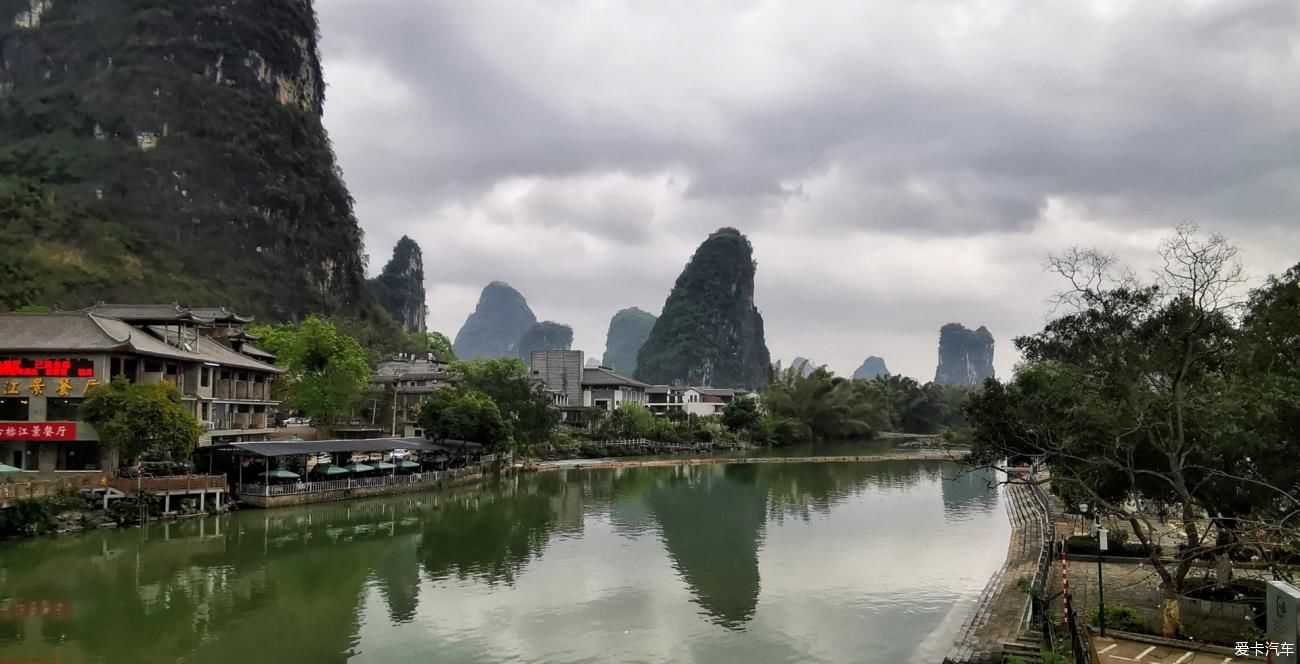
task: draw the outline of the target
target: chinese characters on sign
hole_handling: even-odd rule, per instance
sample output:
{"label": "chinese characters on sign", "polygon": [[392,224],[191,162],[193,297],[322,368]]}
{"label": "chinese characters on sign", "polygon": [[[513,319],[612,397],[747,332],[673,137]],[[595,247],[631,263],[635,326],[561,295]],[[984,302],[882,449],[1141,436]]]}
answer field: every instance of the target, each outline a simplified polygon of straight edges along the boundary
{"label": "chinese characters on sign", "polygon": [[71,441],[76,440],[77,432],[77,424],[73,422],[0,422],[0,441],[39,441],[43,440],[58,441]]}
{"label": "chinese characters on sign", "polygon": [[60,359],[0,358],[0,377],[11,378],[17,377],[22,378],[45,377],[58,378],[83,378],[95,376],[94,360],[86,358]]}
{"label": "chinese characters on sign", "polygon": [[1235,642],[1235,656],[1264,656],[1270,653],[1281,655],[1296,655],[1295,644],[1287,642],[1277,642],[1270,641],[1266,642]]}
{"label": "chinese characters on sign", "polygon": [[[10,379],[3,382],[3,396],[22,396],[25,389],[32,396],[45,396],[47,384],[43,378],[34,378],[25,387],[17,380]],[[55,394],[60,397],[68,397],[74,392],[71,378],[58,378],[56,383]],[[81,396],[86,396],[91,389],[99,385],[99,381],[94,378],[88,378],[81,388]]]}

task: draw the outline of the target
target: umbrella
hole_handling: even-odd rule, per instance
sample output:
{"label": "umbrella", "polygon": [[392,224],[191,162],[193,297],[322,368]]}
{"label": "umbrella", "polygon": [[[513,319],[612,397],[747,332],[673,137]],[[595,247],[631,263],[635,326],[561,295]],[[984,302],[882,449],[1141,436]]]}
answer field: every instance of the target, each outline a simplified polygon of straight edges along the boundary
{"label": "umbrella", "polygon": [[7,473],[19,473],[24,472],[22,469],[0,463],[0,474]]}
{"label": "umbrella", "polygon": [[319,465],[315,467],[317,471],[327,476],[348,474],[349,470],[345,468],[332,465],[327,465],[321,466]]}
{"label": "umbrella", "polygon": [[383,470],[391,470],[397,467],[393,464],[388,462],[381,461],[370,464],[374,469]]}
{"label": "umbrella", "polygon": [[407,460],[403,460],[398,462],[397,466],[401,468],[406,468],[411,469],[420,467],[420,464]]}
{"label": "umbrella", "polygon": [[277,469],[272,471],[260,473],[260,477],[268,477],[276,479],[297,479],[301,476],[293,472],[281,469]]}
{"label": "umbrella", "polygon": [[368,465],[360,463],[353,463],[343,467],[347,470],[356,473],[367,472],[375,469]]}

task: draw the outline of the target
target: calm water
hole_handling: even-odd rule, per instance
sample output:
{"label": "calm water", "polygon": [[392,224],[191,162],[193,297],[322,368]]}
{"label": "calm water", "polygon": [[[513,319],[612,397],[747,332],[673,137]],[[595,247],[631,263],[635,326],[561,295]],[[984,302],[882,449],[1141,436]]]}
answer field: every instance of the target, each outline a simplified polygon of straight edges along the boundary
{"label": "calm water", "polygon": [[943,462],[888,462],[865,464],[766,464],[553,472],[527,475],[471,489],[230,515],[126,530],[0,544],[0,662],[477,662],[935,662],[1005,553],[1009,527],[999,496],[982,476],[956,476],[956,468]]}

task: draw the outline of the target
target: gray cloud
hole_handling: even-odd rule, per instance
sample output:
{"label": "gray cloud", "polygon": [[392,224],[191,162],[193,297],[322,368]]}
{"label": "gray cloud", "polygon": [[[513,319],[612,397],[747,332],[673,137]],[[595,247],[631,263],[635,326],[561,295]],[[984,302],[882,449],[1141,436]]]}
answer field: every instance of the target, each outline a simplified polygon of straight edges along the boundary
{"label": "gray cloud", "polygon": [[1300,259],[1285,246],[1300,246],[1300,87],[1295,45],[1300,37],[1300,6],[1288,0],[1038,3],[1027,0],[834,3],[559,2],[412,0],[317,0],[329,93],[325,118],[376,258],[407,232],[427,250],[434,323],[454,333],[484,282],[505,278],[523,291],[540,315],[575,325],[578,345],[598,353],[609,314],[628,305],[656,311],[695,244],[719,225],[736,225],[752,235],[760,265],[759,303],[769,322],[774,356],[810,355],[848,372],[868,354],[884,355],[892,367],[924,377],[932,373],[934,334],[948,320],[989,325],[1007,350],[1010,338],[1042,322],[1043,301],[1052,288],[1040,273],[1042,254],[1073,244],[1105,243],[1135,258],[1147,255],[1160,229],[1188,218],[1242,240],[1257,275]]}

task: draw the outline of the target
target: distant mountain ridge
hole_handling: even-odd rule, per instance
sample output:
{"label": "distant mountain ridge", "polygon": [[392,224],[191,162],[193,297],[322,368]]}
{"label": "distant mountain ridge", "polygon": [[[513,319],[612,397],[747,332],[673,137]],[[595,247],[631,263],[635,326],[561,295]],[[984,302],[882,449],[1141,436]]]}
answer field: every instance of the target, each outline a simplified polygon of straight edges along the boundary
{"label": "distant mountain ridge", "polygon": [[61,307],[83,306],[99,300],[135,302],[218,302],[266,321],[299,319],[311,313],[339,314],[367,321],[383,315],[366,282],[363,237],[321,120],[325,88],[317,46],[317,19],[308,0],[125,2],[121,0],[0,0],[0,217],[7,226],[0,261],[8,274],[0,285],[0,311],[33,304]]}
{"label": "distant mountain ridge", "polygon": [[406,332],[426,332],[427,311],[422,254],[421,247],[405,234],[395,245],[392,256],[379,276],[369,281],[369,285],[381,305]]}
{"label": "distant mountain ridge", "polygon": [[941,328],[938,353],[939,357],[934,382],[943,385],[961,385],[972,386],[982,384],[986,379],[994,376],[993,360],[994,348],[994,339],[990,331],[984,326],[971,330],[958,323],[948,323]]}
{"label": "distant mountain ridge", "polygon": [[710,235],[698,248],[679,277],[638,356],[635,378],[653,384],[711,385],[717,387],[758,389],[766,384],[771,357],[765,342],[763,320],[754,302],[754,278],[756,270],[752,247],[747,238],[734,228],[723,228]]}
{"label": "distant mountain ridge", "polygon": [[866,358],[860,367],[853,373],[852,378],[862,380],[871,380],[881,376],[888,376],[889,372],[883,358],[874,355]]}
{"label": "distant mountain ridge", "polygon": [[516,357],[518,353],[518,345],[522,337],[538,321],[521,294],[508,284],[494,280],[484,288],[474,311],[469,316],[457,334],[453,346],[456,356],[463,359],[479,358]]}
{"label": "distant mountain ridge", "polygon": [[649,335],[657,319],[654,315],[635,307],[619,310],[611,319],[607,334],[605,351],[601,360],[602,364],[618,373],[629,376],[635,373],[637,366],[637,356]]}

